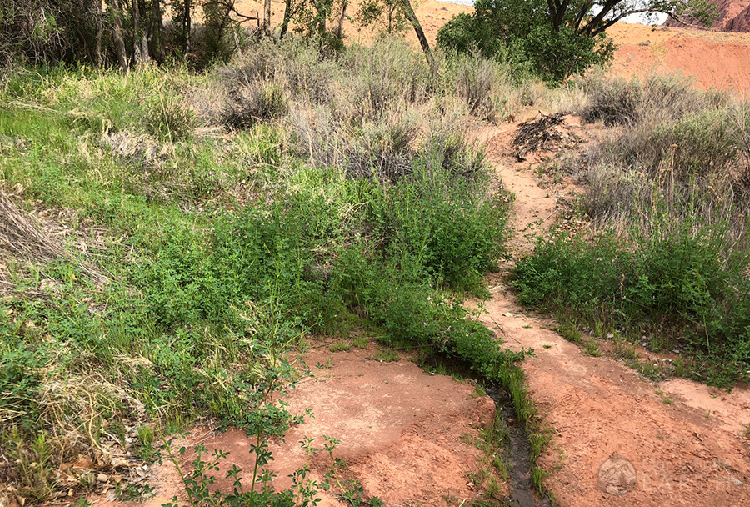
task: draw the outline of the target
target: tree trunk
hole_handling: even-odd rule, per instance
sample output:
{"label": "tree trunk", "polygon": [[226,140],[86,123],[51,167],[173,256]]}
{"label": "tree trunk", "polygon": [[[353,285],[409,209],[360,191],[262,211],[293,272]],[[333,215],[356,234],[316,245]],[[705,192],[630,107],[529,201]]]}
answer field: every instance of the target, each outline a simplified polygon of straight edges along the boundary
{"label": "tree trunk", "polygon": [[148,38],[149,12],[146,4],[146,0],[133,0],[134,2],[139,4],[139,12],[142,13],[142,25],[144,25],[141,29],[138,39],[136,40],[136,44],[140,43],[141,52],[144,62],[150,62],[150,55],[148,45]]}
{"label": "tree trunk", "polygon": [[192,0],[183,0],[183,10],[182,29],[184,38],[183,43],[183,57],[187,58],[187,55],[191,48],[191,39],[192,23],[191,16],[192,4]]}
{"label": "tree trunk", "polygon": [[264,0],[263,10],[264,10],[263,14],[262,29],[265,34],[268,35],[270,34],[271,16],[271,0]]}
{"label": "tree trunk", "polygon": [[140,0],[132,0],[131,5],[133,25],[133,64],[137,67],[145,63],[149,60],[148,50],[147,46],[145,33],[141,28],[141,8],[142,7]]}
{"label": "tree trunk", "polygon": [[316,0],[315,6],[316,8],[316,15],[314,21],[316,31],[318,35],[322,37],[326,31],[326,22],[328,14],[329,4],[326,0]]}
{"label": "tree trunk", "polygon": [[127,72],[129,69],[129,64],[123,36],[123,31],[121,15],[122,13],[119,0],[107,0],[108,8],[111,12],[112,18],[112,24],[113,38],[115,47],[115,51],[120,67],[123,72]]}
{"label": "tree trunk", "polygon": [[151,7],[151,14],[148,39],[150,54],[157,62],[162,63],[164,60],[164,51],[162,37],[162,26],[163,22],[162,17],[161,0],[152,0]]}
{"label": "tree trunk", "polygon": [[435,65],[434,59],[428,42],[409,0],[400,0],[405,15],[414,29],[417,37],[431,69],[434,69]]}
{"label": "tree trunk", "polygon": [[97,66],[101,67],[103,64],[102,46],[103,42],[103,7],[101,2],[96,2],[97,29],[96,42],[96,50],[95,48]]}
{"label": "tree trunk", "polygon": [[338,40],[342,40],[343,36],[343,25],[345,18],[348,5],[348,0],[341,0],[342,2],[340,15],[337,28],[336,27],[335,35]]}
{"label": "tree trunk", "polygon": [[280,39],[283,39],[288,29],[288,25],[291,17],[293,5],[292,7],[292,0],[285,0],[285,8],[282,22],[281,27]]}

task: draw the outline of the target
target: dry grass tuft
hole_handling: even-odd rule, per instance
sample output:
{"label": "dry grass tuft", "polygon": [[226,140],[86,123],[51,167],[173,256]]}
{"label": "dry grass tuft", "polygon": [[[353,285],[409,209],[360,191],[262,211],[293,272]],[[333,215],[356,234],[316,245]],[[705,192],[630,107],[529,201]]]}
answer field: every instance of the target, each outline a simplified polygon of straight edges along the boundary
{"label": "dry grass tuft", "polygon": [[41,226],[23,214],[10,200],[6,194],[0,192],[0,215],[3,219],[0,223],[0,248],[9,252],[15,256],[27,261],[38,261],[47,262],[68,255],[63,249],[40,231]]}
{"label": "dry grass tuft", "polygon": [[[6,194],[0,192],[0,250],[7,252],[16,259],[29,263],[45,263],[60,259],[64,259],[74,262],[94,283],[107,283],[108,279],[94,268],[75,259],[48,235],[43,232],[43,227],[32,218],[21,212],[12,202]],[[7,289],[11,288],[6,279],[0,289]],[[0,272],[0,277],[5,275],[4,270]]]}

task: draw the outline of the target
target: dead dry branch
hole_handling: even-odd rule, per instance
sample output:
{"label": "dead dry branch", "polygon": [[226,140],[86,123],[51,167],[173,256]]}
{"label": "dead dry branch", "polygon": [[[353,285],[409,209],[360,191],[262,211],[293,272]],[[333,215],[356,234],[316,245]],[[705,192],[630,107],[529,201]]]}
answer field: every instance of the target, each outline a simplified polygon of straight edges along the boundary
{"label": "dead dry branch", "polygon": [[563,139],[562,133],[555,127],[564,123],[563,114],[559,113],[551,115],[545,115],[541,113],[541,118],[521,123],[518,127],[516,136],[512,143],[512,147],[516,149],[514,153],[519,162],[525,160],[524,154],[541,150],[553,150]]}

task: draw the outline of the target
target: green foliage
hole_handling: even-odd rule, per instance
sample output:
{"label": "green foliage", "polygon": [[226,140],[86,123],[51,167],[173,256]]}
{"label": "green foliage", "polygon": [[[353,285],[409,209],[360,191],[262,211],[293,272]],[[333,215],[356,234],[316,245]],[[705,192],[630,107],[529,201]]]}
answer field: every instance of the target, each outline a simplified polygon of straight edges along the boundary
{"label": "green foliage", "polygon": [[[272,395],[282,395],[294,372],[285,358],[307,332],[362,326],[385,343],[468,356],[477,352],[476,367],[510,365],[517,357],[500,352],[492,335],[471,320],[458,303],[463,292],[483,293],[482,275],[502,255],[507,205],[504,196],[492,186],[481,155],[469,150],[459,129],[445,127],[427,99],[437,90],[424,80],[427,70],[420,58],[393,41],[371,50],[356,48],[338,62],[319,62],[320,52],[290,38],[279,45],[260,43],[264,52],[234,76],[267,75],[258,90],[269,90],[270,103],[284,105],[271,115],[257,115],[251,127],[229,137],[196,133],[194,127],[205,122],[215,127],[222,116],[173,98],[186,90],[215,92],[220,76],[204,77],[157,69],[125,74],[87,69],[21,69],[8,75],[0,90],[0,142],[3,184],[20,210],[45,208],[64,225],[70,257],[63,261],[30,258],[8,259],[8,291],[0,304],[0,412],[4,425],[0,453],[20,459],[3,472],[17,485],[28,475],[48,492],[56,488],[51,471],[98,446],[120,445],[126,437],[138,442],[133,452],[146,460],[156,459],[156,437],[165,425],[185,426],[198,416],[249,429],[263,425],[265,435],[282,434],[293,422],[282,409],[266,404]],[[331,147],[290,120],[305,105],[316,104],[304,114],[338,110],[329,90],[373,90],[373,100],[363,107],[369,120],[339,116],[329,142],[347,131],[372,174],[353,174],[339,151],[317,157]],[[402,170],[381,178],[369,161],[387,136]],[[33,440],[45,430],[47,454],[39,456]],[[365,69],[371,76],[360,80],[351,69]],[[341,484],[358,499],[356,484]],[[191,487],[199,487],[202,476],[199,467]],[[42,466],[22,469],[23,459]],[[451,103],[446,85],[442,105]],[[314,128],[327,125],[313,118]]]}
{"label": "green foliage", "polygon": [[744,378],[750,364],[748,354],[748,282],[744,275],[750,264],[747,255],[733,254],[726,242],[726,228],[687,221],[670,227],[664,222],[656,224],[654,232],[647,236],[637,234],[629,238],[630,245],[611,234],[602,234],[590,241],[559,236],[551,240],[540,240],[532,256],[517,265],[515,285],[522,303],[556,309],[577,308],[584,318],[592,321],[596,315],[606,315],[609,321],[624,326],[642,325],[661,333],[671,334],[673,339],[682,339],[709,363],[702,375],[713,383],[726,383]]}
{"label": "green foliage", "polygon": [[438,45],[467,54],[477,49],[485,58],[506,59],[531,71],[547,82],[558,83],[570,75],[582,72],[593,65],[605,63],[611,59],[614,48],[611,42],[602,34],[583,34],[570,24],[552,25],[546,2],[539,0],[515,0],[511,1],[479,0],[475,5],[475,12],[471,14],[461,14],[442,27],[438,34]]}
{"label": "green foliage", "polygon": [[360,5],[354,16],[354,20],[363,27],[368,27],[373,26],[388,34],[405,30],[408,25],[408,21],[405,16],[398,0],[365,0]]}
{"label": "green foliage", "polygon": [[530,70],[549,83],[555,84],[574,74],[581,74],[591,66],[607,63],[613,55],[614,45],[605,35],[605,30],[620,19],[632,13],[668,13],[677,18],[686,18],[710,24],[717,15],[716,5],[706,0],[652,0],[644,3],[627,0],[603,1],[576,0],[569,2],[546,2],[542,0],[479,0],[475,5],[475,13],[461,14],[447,23],[438,33],[438,45],[465,53],[477,50],[487,58],[507,58],[516,63],[528,62]]}

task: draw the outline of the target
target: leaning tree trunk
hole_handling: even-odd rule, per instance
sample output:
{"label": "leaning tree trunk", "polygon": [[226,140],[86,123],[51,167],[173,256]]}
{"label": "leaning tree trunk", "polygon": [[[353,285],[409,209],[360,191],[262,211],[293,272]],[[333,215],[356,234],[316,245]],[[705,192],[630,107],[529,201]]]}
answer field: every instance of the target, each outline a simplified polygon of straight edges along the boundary
{"label": "leaning tree trunk", "polygon": [[103,20],[103,7],[101,2],[95,2],[95,10],[97,31],[96,38],[96,47],[95,49],[97,66],[101,67],[103,64],[103,56],[102,52],[103,36],[103,29],[104,25]]}
{"label": "leaning tree trunk", "polygon": [[435,65],[434,59],[428,42],[409,0],[400,0],[404,13],[404,14],[411,24],[415,31],[417,37],[431,69],[434,69]]}

